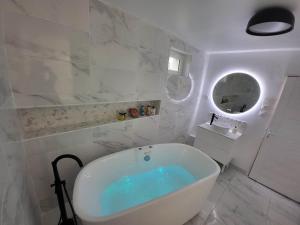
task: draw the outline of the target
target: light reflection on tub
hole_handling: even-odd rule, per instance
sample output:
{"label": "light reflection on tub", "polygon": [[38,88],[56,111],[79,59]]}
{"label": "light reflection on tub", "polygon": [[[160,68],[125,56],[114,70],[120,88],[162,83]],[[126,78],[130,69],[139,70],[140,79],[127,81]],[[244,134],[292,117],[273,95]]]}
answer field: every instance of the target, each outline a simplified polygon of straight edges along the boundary
{"label": "light reflection on tub", "polygon": [[104,216],[108,216],[126,209],[131,208],[144,203],[155,199],[170,193],[178,190],[196,181],[196,178],[188,171],[183,167],[179,165],[171,165],[169,166],[158,167],[144,172],[122,177],[108,185],[101,194],[100,199],[101,209],[103,210],[98,215]]}

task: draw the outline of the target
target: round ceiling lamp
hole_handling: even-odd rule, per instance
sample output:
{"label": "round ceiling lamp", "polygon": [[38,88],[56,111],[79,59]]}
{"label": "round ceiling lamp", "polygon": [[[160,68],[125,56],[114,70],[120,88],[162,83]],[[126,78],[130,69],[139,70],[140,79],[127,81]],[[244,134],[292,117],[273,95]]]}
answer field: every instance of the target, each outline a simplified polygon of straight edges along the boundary
{"label": "round ceiling lamp", "polygon": [[246,32],[251,35],[260,36],[268,36],[284,34],[293,30],[294,26],[295,19],[293,13],[288,10],[284,8],[278,7],[271,7],[259,11],[251,18],[247,26],[247,28]]}

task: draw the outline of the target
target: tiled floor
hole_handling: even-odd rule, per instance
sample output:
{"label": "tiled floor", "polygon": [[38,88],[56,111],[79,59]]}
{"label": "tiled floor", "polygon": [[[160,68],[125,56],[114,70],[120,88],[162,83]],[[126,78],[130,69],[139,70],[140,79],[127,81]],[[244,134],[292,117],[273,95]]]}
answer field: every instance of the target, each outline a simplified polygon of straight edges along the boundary
{"label": "tiled floor", "polygon": [[220,175],[204,207],[200,213],[190,221],[183,225],[300,225],[300,205],[288,199],[257,183],[233,168],[228,168],[224,173]]}

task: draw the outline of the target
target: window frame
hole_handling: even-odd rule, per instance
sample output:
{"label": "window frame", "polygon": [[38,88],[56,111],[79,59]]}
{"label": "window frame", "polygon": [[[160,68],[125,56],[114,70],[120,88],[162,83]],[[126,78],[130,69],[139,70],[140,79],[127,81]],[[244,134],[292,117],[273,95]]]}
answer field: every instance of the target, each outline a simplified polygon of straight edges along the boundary
{"label": "window frame", "polygon": [[183,69],[185,62],[185,56],[184,54],[172,49],[170,49],[169,56],[169,60],[170,60],[171,57],[176,59],[179,60],[178,71],[170,70],[169,67],[169,61],[168,62],[168,73],[170,74],[174,74],[181,75],[183,73]]}

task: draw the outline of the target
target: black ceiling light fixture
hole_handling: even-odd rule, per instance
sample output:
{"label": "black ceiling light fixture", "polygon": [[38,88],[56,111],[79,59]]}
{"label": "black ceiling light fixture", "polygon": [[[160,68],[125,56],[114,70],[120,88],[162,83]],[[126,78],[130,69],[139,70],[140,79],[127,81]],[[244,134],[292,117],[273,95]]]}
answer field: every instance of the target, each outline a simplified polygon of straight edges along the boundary
{"label": "black ceiling light fixture", "polygon": [[267,36],[278,35],[286,33],[291,31],[294,27],[295,18],[291,11],[281,7],[270,7],[261,10],[256,13],[250,20],[247,26],[246,32],[251,35],[260,36]]}

